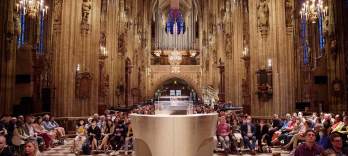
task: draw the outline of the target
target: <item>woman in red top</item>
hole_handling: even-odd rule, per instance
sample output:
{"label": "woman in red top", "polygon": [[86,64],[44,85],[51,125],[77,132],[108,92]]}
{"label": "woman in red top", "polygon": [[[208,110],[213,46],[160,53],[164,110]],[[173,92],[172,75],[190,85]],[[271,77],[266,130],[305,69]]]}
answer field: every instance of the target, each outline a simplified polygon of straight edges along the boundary
{"label": "woman in red top", "polygon": [[230,126],[226,121],[225,117],[221,117],[220,120],[220,121],[217,127],[217,134],[219,141],[222,143],[223,149],[224,147],[225,151],[230,149],[230,141],[229,137],[230,131]]}

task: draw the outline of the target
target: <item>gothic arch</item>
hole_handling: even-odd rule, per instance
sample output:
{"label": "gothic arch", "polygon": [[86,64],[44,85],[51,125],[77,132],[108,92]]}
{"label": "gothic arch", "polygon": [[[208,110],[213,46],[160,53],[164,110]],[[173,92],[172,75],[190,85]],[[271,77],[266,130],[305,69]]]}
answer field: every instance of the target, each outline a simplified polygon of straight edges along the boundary
{"label": "gothic arch", "polygon": [[198,96],[198,97],[202,97],[202,91],[200,87],[199,86],[199,80],[196,81],[191,78],[188,76],[181,74],[168,74],[161,76],[159,79],[155,80],[152,86],[151,85],[150,93],[152,97],[155,93],[156,89],[157,89],[166,81],[175,78],[181,79],[187,82],[190,87],[192,87],[196,92]]}

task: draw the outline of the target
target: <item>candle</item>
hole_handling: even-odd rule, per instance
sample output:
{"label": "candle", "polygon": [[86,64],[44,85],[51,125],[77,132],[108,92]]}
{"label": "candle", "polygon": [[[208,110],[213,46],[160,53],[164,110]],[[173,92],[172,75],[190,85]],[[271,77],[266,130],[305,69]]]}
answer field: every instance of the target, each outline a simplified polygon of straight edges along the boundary
{"label": "candle", "polygon": [[268,59],[267,62],[267,64],[268,68],[272,68],[272,59]]}

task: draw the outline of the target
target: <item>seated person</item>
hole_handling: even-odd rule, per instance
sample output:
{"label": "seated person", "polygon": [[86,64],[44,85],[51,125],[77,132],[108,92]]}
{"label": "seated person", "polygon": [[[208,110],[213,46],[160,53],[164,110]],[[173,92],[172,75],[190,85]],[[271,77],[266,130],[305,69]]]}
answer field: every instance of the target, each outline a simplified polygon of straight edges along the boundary
{"label": "seated person", "polygon": [[230,131],[230,126],[227,122],[226,124],[226,120],[224,116],[222,116],[221,118],[220,116],[220,121],[217,127],[217,133],[218,139],[221,143],[225,151],[225,152],[229,152],[230,146],[230,141],[229,137]]}
{"label": "seated person", "polygon": [[59,133],[61,137],[65,137],[65,130],[62,126],[61,128],[57,122],[56,122],[54,117],[52,116],[51,115],[49,122],[54,129]]}
{"label": "seated person", "polygon": [[53,143],[53,138],[54,140],[53,136],[50,136],[47,130],[44,129],[41,125],[42,119],[41,117],[37,117],[35,121],[32,124],[32,128],[33,126],[34,131],[37,135],[42,137],[44,140],[45,144],[45,148],[48,149]]}
{"label": "seated person", "polygon": [[133,132],[132,127],[130,121],[125,120],[127,121],[126,124],[128,128],[126,129],[128,129],[127,134],[127,136],[125,140],[125,151],[128,152],[130,146],[131,148],[132,146],[133,136]]}
{"label": "seated person", "polygon": [[35,139],[40,146],[40,148],[42,151],[45,147],[45,143],[43,137],[40,136],[36,133],[32,124],[34,123],[34,119],[33,116],[29,115],[25,116],[24,132],[32,139]]}
{"label": "seated person", "polygon": [[109,141],[110,137],[114,132],[115,127],[111,119],[107,119],[106,122],[106,124],[104,129],[102,133],[104,135],[105,135],[102,140],[102,142],[99,146],[98,149],[104,149],[109,145]]}
{"label": "seated person", "polygon": [[252,154],[256,154],[255,150],[256,146],[256,130],[255,126],[251,121],[251,116],[248,116],[246,122],[241,127],[241,131],[243,138],[244,142],[244,146],[245,144],[251,150]]}
{"label": "seated person", "polygon": [[39,156],[41,155],[39,150],[37,142],[36,143],[35,139],[31,139],[27,141],[26,140],[24,147],[24,156]]}
{"label": "seated person", "polygon": [[16,153],[19,155],[23,152],[23,150],[25,142],[29,137],[29,136],[25,134],[24,129],[24,125],[23,121],[17,121],[16,126],[14,130],[12,140],[12,144],[14,145]]}
{"label": "seated person", "polygon": [[93,119],[92,120],[91,126],[87,129],[87,134],[88,138],[87,139],[91,144],[91,149],[93,150],[97,148],[97,141],[101,139],[101,130],[97,125],[97,120]]}
{"label": "seated person", "polygon": [[298,133],[294,134],[289,143],[282,147],[285,149],[289,149],[292,146],[294,150],[297,146],[298,144],[298,141],[303,140],[305,140],[304,134],[307,130],[311,129],[311,121],[307,120],[307,122],[306,120],[301,128],[300,126],[300,129]]}
{"label": "seated person", "polygon": [[81,119],[77,125],[76,128],[76,137],[74,138],[74,142],[72,148],[72,152],[76,153],[80,153],[82,149],[82,144],[85,142],[86,138],[86,132],[84,120]]}
{"label": "seated person", "polygon": [[282,127],[280,130],[276,131],[272,137],[272,143],[273,145],[278,144],[282,142],[285,142],[287,139],[292,137],[292,135],[296,133],[299,128],[300,124],[300,119],[298,117],[293,115],[290,121],[287,122],[287,126]]}
{"label": "seated person", "polygon": [[10,150],[7,145],[5,136],[1,135],[0,136],[0,156],[13,156],[13,154]]}
{"label": "seated person", "polygon": [[344,156],[348,153],[344,153],[343,150],[343,144],[342,139],[340,134],[336,132],[332,133],[331,133],[330,137],[331,147],[324,152],[330,153],[334,153],[334,155],[339,156]]}
{"label": "seated person", "polygon": [[262,147],[265,145],[269,145],[270,147],[270,144],[267,144],[267,140],[269,140],[268,131],[269,129],[268,124],[265,123],[263,119],[262,118],[256,126],[256,137],[258,141],[258,145],[260,148],[258,149],[262,152],[263,152]]}
{"label": "seated person", "polygon": [[347,138],[348,132],[348,116],[345,116],[343,119],[343,124],[342,124],[335,129],[335,131],[339,133],[339,135],[340,133],[343,141],[343,144],[346,145]]}
{"label": "seated person", "polygon": [[304,133],[305,139],[305,143],[302,144],[297,147],[295,151],[294,156],[316,156],[321,154],[324,150],[320,145],[316,144],[315,139],[316,141],[316,135],[314,130],[308,130]]}
{"label": "seated person", "polygon": [[117,119],[113,122],[115,122],[115,127],[114,132],[110,137],[110,143],[113,149],[115,150],[119,150],[123,146],[125,141],[125,137],[127,134],[128,129],[127,128],[122,119],[118,120]]}
{"label": "seated person", "polygon": [[335,116],[334,123],[331,127],[331,131],[332,130],[331,132],[334,132],[338,131],[344,124],[342,121],[342,119],[340,115],[338,114]]}

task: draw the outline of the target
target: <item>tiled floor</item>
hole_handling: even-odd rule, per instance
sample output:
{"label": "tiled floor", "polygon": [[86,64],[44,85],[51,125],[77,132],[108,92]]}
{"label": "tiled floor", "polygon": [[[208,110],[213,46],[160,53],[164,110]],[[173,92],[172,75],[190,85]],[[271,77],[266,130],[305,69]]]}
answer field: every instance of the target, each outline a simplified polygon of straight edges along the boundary
{"label": "tiled floor", "polygon": [[[76,155],[70,152],[70,148],[72,144],[72,140],[70,139],[68,139],[66,144],[64,145],[58,146],[42,153],[43,156],[74,156]],[[290,152],[282,151],[279,149],[275,148],[271,150],[273,150],[273,153],[281,153],[282,156],[287,156],[289,155],[288,153]],[[267,154],[263,153],[257,154],[259,156],[270,156],[273,154],[269,153]],[[123,154],[113,153],[108,155],[112,155],[119,156],[124,156]],[[248,152],[243,152],[242,156],[248,156],[251,155],[246,153]],[[224,154],[221,154],[217,153],[212,156],[224,156]],[[107,154],[95,154],[98,156],[105,156],[109,154]],[[227,155],[230,156],[237,156],[235,155]],[[135,156],[135,153],[134,155],[131,156]]]}

